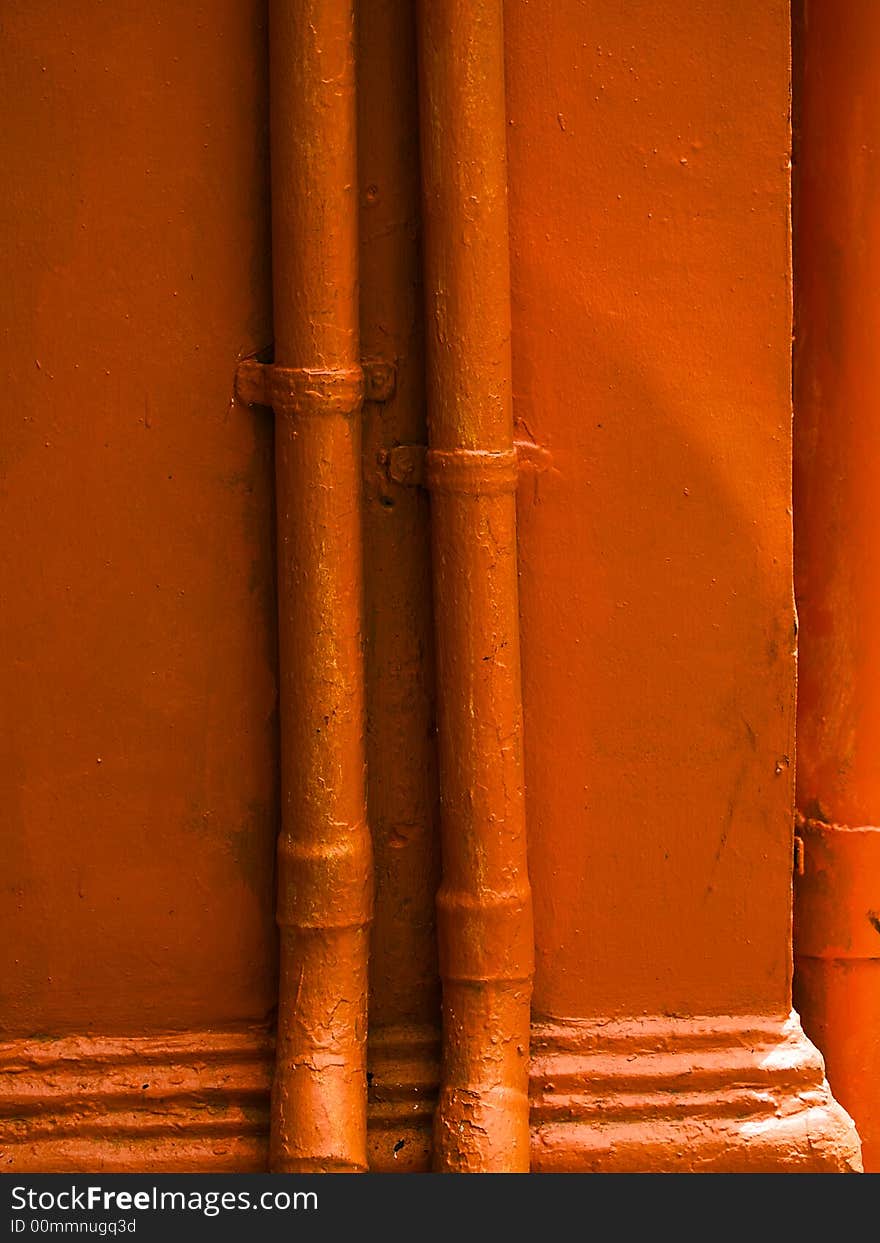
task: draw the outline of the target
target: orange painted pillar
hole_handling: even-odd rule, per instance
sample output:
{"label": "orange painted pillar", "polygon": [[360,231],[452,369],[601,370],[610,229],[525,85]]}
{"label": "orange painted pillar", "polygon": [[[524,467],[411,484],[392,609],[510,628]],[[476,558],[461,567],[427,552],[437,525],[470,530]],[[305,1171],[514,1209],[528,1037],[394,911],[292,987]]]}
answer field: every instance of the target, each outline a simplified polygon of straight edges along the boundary
{"label": "orange painted pillar", "polygon": [[798,132],[796,169],[795,520],[796,587],[800,626],[797,804],[803,817],[804,873],[797,881],[795,1000],[805,1026],[824,1053],[832,1088],[855,1119],[862,1138],[866,1170],[880,1171],[880,715],[880,349],[880,184],[876,176],[880,114],[880,7],[871,0],[850,0],[838,6],[807,0],[798,9],[795,108]]}
{"label": "orange painted pillar", "polygon": [[791,502],[789,0],[743,0],[735,5],[673,0],[662,5],[511,0],[505,6],[510,189],[514,402],[518,436],[544,449],[519,489],[520,585],[530,871],[535,901],[536,964],[532,1042],[532,1168],[539,1170],[840,1170],[858,1167],[858,1145],[850,1120],[831,1097],[819,1055],[790,1013],[795,677]]}
{"label": "orange painted pillar", "polygon": [[443,1069],[434,1136],[434,1168],[458,1172],[523,1171],[529,1164],[528,1051],[533,949],[532,912],[526,860],[515,499],[518,460],[513,446],[504,48],[501,0],[426,0],[420,7],[420,70],[429,418],[426,482],[431,494],[441,800],[442,882],[437,902],[440,967],[443,983]]}
{"label": "orange painted pillar", "polygon": [[367,1168],[366,1126],[367,963],[373,882],[371,845],[366,819],[360,418],[364,384],[359,345],[357,194],[353,0],[272,0],[270,7],[271,168],[275,364],[266,370],[267,394],[275,412],[281,744],[282,825],[278,858],[278,920],[281,931],[278,1042],[272,1104],[270,1164],[278,1172],[360,1171]]}

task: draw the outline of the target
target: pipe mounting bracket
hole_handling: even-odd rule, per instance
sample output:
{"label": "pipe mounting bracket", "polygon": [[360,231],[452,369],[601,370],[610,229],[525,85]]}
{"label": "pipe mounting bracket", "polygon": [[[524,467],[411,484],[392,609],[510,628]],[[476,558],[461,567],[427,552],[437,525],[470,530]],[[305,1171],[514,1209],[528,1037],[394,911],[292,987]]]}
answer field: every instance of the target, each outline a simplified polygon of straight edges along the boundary
{"label": "pipe mounting bracket", "polygon": [[251,358],[239,362],[235,374],[235,396],[245,404],[271,407],[279,415],[331,414],[349,416],[357,414],[365,401],[382,402],[390,400],[396,390],[397,368],[395,363],[377,359],[366,359],[358,366],[325,370],[287,367]]}
{"label": "pipe mounting bracket", "polygon": [[426,487],[430,490],[446,492],[456,491],[474,495],[497,494],[515,490],[522,474],[526,472],[536,473],[549,470],[552,460],[549,450],[530,441],[516,440],[512,451],[496,453],[460,449],[448,450],[430,450],[425,444],[403,444],[380,450],[376,458],[389,482],[408,487]]}
{"label": "pipe mounting bracket", "polygon": [[512,493],[518,487],[519,461],[516,449],[497,451],[476,450],[463,448],[443,449],[428,448],[425,463],[425,484],[432,493],[459,493],[482,496]]}

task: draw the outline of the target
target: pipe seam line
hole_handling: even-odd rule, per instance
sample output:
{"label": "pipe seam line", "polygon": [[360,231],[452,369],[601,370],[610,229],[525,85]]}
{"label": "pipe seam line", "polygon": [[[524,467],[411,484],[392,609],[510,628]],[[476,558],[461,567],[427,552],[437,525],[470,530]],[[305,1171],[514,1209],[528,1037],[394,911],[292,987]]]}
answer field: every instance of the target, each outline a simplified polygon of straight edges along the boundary
{"label": "pipe seam line", "polygon": [[428,448],[425,462],[425,484],[431,492],[450,492],[487,496],[500,495],[517,491],[519,476],[519,460],[516,448],[498,451],[457,448],[448,449]]}
{"label": "pipe seam line", "polygon": [[464,982],[502,981],[512,983],[530,981],[534,970],[534,946],[532,934],[532,897],[529,889],[522,888],[503,893],[473,893],[459,889],[451,890],[441,887],[437,900],[437,911],[441,973],[444,978]]}
{"label": "pipe seam line", "polygon": [[803,870],[796,881],[795,900],[798,917],[795,930],[795,954],[798,959],[812,958],[859,962],[880,960],[880,899],[874,879],[880,867],[880,828],[872,825],[850,826],[807,817],[797,812],[796,829],[803,842]]}
{"label": "pipe seam line", "polygon": [[[426,479],[426,463],[428,448],[427,444],[399,444],[380,450],[377,454],[377,463],[383,468],[387,481],[406,487],[430,487]],[[518,485],[522,482],[523,475],[541,473],[552,468],[552,455],[548,448],[529,441],[516,440],[513,445],[517,457]],[[435,482],[434,491],[453,491]],[[482,451],[462,450],[469,453]],[[368,394],[364,401],[371,400]],[[443,454],[444,450],[433,450]]]}
{"label": "pipe seam line", "polygon": [[278,844],[279,880],[276,907],[276,922],[282,927],[299,928],[303,930],[329,928],[338,929],[363,927],[372,916],[372,901],[368,869],[372,867],[367,824],[347,826],[344,836],[335,834],[331,840],[318,844],[281,835]]}

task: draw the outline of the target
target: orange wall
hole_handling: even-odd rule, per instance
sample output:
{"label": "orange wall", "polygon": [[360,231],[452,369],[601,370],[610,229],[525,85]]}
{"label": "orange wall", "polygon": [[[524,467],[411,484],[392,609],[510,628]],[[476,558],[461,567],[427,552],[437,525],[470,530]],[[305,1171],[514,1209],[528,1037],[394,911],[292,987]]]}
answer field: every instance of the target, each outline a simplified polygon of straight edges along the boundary
{"label": "orange wall", "polygon": [[790,513],[789,6],[786,0],[636,2],[517,0],[506,5],[516,412],[521,435],[550,448],[552,468],[525,480],[521,489],[520,522],[528,817],[538,946],[535,1010],[550,1015],[787,1011],[789,979],[794,662]]}
{"label": "orange wall", "polygon": [[[793,678],[789,500],[788,5],[753,1],[724,10],[704,2],[567,5],[521,0],[507,5],[515,384],[520,435],[550,447],[552,468],[527,475],[520,506],[528,797],[540,953],[535,1006],[546,1013],[783,1007],[787,991]],[[267,416],[229,402],[235,359],[269,341],[263,6],[229,0],[209,16],[177,7],[65,10],[46,2],[9,10],[5,57],[22,108],[14,152],[29,171],[3,203],[13,237],[16,308],[2,346],[20,414],[9,435],[8,633],[6,779],[14,798],[8,835],[12,882],[2,914],[21,950],[4,968],[5,1018],[13,1031],[260,1017],[273,1003],[272,842],[276,818],[270,453]]]}
{"label": "orange wall", "polygon": [[136,1031],[262,1018],[275,1002],[272,869],[277,816],[271,423],[266,413],[232,404],[235,361],[271,340],[266,165],[265,13],[259,0],[218,0],[210,6],[130,2],[106,6],[39,0],[4,5],[1,72],[16,109],[3,137],[12,166],[0,207],[8,283],[0,351],[5,391],[2,583],[0,786],[3,792],[0,1019],[7,1034]]}
{"label": "orange wall", "polygon": [[[540,447],[525,457],[518,504],[528,833],[537,945],[534,1017],[580,1018],[653,1016],[661,1042],[696,1016],[735,1016],[673,1034],[682,1064],[710,1033],[722,1093],[730,1050],[762,1030],[771,1049],[790,1001],[795,655],[791,538],[789,0],[587,0],[508,0],[505,5],[516,437]],[[19,107],[6,139],[15,169],[0,207],[12,281],[0,346],[8,403],[2,553],[0,789],[4,792],[0,945],[0,1023],[6,1037],[232,1026],[267,1019],[277,997],[273,865],[278,793],[271,413],[231,400],[235,362],[271,342],[265,3],[219,0],[208,6],[127,0],[114,6],[8,0],[0,67]],[[361,122],[380,127],[361,143],[362,334],[367,351],[396,355],[397,397],[365,408],[368,738],[378,894],[372,969],[372,1157],[392,1169],[425,1167],[436,1070],[438,1001],[432,905],[438,867],[427,496],[390,478],[375,454],[425,440],[413,37],[406,0],[363,0]],[[256,1072],[241,1088],[255,1143],[223,1160],[264,1164],[263,1114],[271,1054],[264,1036],[247,1035]],[[737,1102],[713,1141],[720,1164],[742,1131]],[[409,1147],[398,1161],[397,1136],[407,1114]],[[771,1163],[774,1140],[747,1159]],[[597,1135],[589,1113],[571,1123]]]}

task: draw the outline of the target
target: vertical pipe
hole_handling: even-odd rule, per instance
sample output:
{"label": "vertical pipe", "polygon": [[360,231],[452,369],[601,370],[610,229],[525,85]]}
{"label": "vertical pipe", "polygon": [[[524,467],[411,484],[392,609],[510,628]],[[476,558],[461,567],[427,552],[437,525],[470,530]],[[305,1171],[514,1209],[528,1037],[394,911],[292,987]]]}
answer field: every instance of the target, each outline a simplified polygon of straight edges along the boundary
{"label": "vertical pipe", "polygon": [[796,881],[794,998],[806,1030],[824,1053],[831,1089],[853,1117],[862,1138],[865,1171],[880,1171],[880,674],[880,349],[880,181],[877,161],[880,126],[880,9],[875,0],[848,0],[843,6],[805,0],[795,6],[796,96],[795,268],[796,312],[795,385],[795,569],[800,628],[797,785],[803,843],[803,875]]}
{"label": "vertical pipe", "polygon": [[363,391],[358,324],[354,42],[353,0],[270,0],[270,71],[275,361],[271,384],[275,409],[282,771],[282,826],[278,855],[281,953],[277,1058],[272,1104],[270,1163],[275,1172],[361,1171],[366,1168],[366,1027],[368,943],[372,896],[372,859],[366,820],[361,550],[360,411]]}
{"label": "vertical pipe", "polygon": [[512,424],[504,50],[501,0],[422,0],[419,39],[428,373],[429,449],[425,474],[431,494],[441,793],[442,884],[438,896],[438,934],[443,995],[443,1070],[434,1137],[434,1168],[459,1172],[527,1171],[529,1158],[528,1061],[531,986],[534,953],[524,818],[515,492],[517,473]]}
{"label": "vertical pipe", "polygon": [[366,400],[364,412],[365,628],[366,638],[368,805],[375,854],[376,904],[371,946],[368,1123],[371,1170],[424,1171],[430,1167],[432,1117],[437,1088],[440,1035],[440,1000],[434,906],[439,874],[438,807],[428,497],[423,489],[396,482],[386,462],[395,445],[424,445],[426,436],[415,12],[411,0],[360,0],[358,28],[358,144],[361,257],[361,343],[364,356],[397,361],[396,392],[382,404]]}

